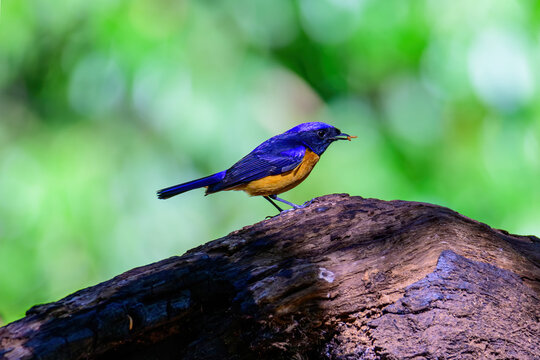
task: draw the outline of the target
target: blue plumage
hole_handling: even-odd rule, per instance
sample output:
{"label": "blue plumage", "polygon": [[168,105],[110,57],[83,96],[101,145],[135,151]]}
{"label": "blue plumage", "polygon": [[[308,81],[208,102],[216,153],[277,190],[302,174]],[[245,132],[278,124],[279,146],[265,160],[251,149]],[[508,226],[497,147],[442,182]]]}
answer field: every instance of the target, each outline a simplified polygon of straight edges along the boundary
{"label": "blue plumage", "polygon": [[[301,124],[279,135],[274,136],[261,144],[227,170],[199,179],[159,190],[157,194],[160,199],[165,199],[190,190],[202,187],[207,187],[206,194],[226,190],[237,189],[242,186],[258,180],[287,173],[298,168],[307,157],[307,153],[315,154],[317,160],[331,143],[337,140],[350,140],[351,136],[342,133],[336,127],[320,122],[310,122]],[[292,206],[297,206],[276,197],[278,193],[267,194],[263,196],[281,211],[281,210],[271,199],[282,201]],[[290,183],[283,185],[281,192],[291,188]]]}
{"label": "blue plumage", "polygon": [[208,187],[207,193],[211,193],[223,190],[244,183],[260,179],[269,176],[281,174],[296,168],[302,162],[306,149],[303,145],[294,144],[294,141],[284,141],[280,139],[270,142],[271,139],[262,144],[227,170],[223,180]]}
{"label": "blue plumage", "polygon": [[223,171],[218,173],[202,178],[162,189],[157,192],[158,198],[162,199],[166,199],[184,192],[198,188],[212,185],[222,180],[225,175],[225,171]]}

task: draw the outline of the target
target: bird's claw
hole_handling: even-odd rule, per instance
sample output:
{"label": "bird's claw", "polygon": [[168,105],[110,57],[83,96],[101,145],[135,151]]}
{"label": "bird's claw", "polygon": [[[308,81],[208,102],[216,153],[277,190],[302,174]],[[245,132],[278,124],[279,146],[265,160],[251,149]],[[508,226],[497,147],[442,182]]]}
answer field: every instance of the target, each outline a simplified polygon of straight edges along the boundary
{"label": "bird's claw", "polygon": [[314,200],[315,199],[310,199],[312,200],[307,201],[301,205],[302,209],[304,207],[306,207],[312,204]]}

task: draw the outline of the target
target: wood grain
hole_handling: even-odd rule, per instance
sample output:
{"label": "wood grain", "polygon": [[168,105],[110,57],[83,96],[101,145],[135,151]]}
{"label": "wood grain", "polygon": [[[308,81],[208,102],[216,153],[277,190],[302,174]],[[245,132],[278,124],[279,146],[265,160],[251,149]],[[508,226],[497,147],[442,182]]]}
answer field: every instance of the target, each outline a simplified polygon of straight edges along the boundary
{"label": "wood grain", "polygon": [[106,282],[82,290],[56,302],[32,307],[26,317],[0,329],[0,359],[312,359],[510,358],[525,359],[540,358],[538,343],[540,310],[540,240],[533,236],[515,236],[470,219],[446,208],[430,204],[400,201],[386,201],[336,194],[318,198],[305,208],[291,211],[247,227],[193,249],[181,257],[174,257],[126,272]]}

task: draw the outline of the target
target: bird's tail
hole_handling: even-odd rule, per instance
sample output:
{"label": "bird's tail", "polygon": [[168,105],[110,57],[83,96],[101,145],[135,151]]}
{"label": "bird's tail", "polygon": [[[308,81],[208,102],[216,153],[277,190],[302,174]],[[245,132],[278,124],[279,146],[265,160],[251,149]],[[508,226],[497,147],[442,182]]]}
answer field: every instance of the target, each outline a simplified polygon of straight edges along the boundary
{"label": "bird's tail", "polygon": [[225,175],[225,171],[224,171],[206,177],[173,186],[159,190],[157,193],[159,199],[167,199],[174,196],[194,189],[211,185],[216,183],[222,180]]}

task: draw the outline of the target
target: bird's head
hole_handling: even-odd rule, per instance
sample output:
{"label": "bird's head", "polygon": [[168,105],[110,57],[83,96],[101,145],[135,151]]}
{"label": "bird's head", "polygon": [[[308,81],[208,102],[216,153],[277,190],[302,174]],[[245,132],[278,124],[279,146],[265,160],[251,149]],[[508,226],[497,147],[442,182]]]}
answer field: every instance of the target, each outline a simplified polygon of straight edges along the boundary
{"label": "bird's head", "polygon": [[328,124],[320,122],[310,122],[301,124],[287,131],[286,134],[295,134],[296,137],[300,138],[304,145],[320,156],[332,142],[339,140],[350,140],[357,137],[343,133],[338,129]]}

